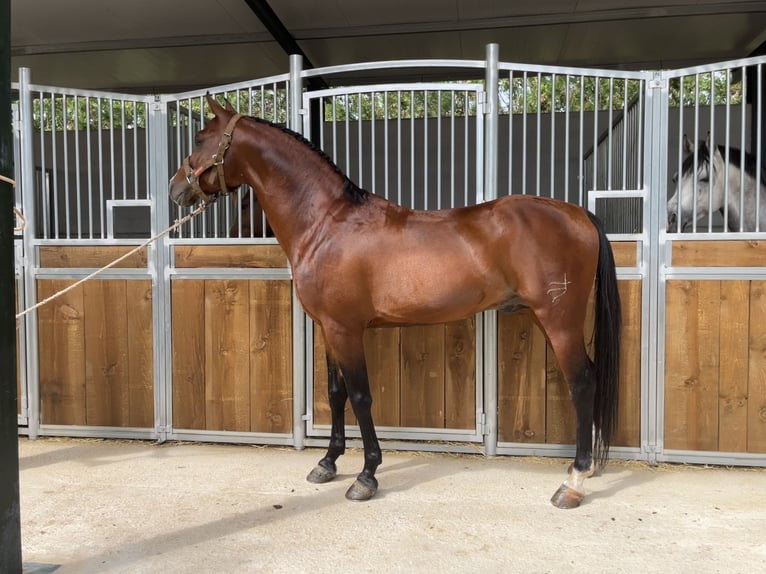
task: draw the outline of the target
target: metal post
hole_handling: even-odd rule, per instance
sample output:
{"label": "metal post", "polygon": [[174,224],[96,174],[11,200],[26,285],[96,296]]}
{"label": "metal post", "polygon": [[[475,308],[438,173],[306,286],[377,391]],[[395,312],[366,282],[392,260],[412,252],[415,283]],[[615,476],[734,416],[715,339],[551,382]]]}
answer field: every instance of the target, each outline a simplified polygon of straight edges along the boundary
{"label": "metal post", "polygon": [[[170,269],[171,253],[170,237],[166,235],[148,248],[147,259],[152,282],[152,295],[154,395],[154,426],[157,440],[163,442],[172,431],[173,393],[172,364],[172,319]],[[169,129],[167,100],[155,96],[154,101],[146,103],[146,127],[149,139],[148,169],[151,176],[148,198],[152,201],[152,212],[151,231],[152,237],[170,224],[170,209],[167,190],[169,177],[168,138]]]}
{"label": "metal post", "polygon": [[[484,198],[487,201],[497,198],[498,130],[498,80],[499,44],[488,44],[486,48],[486,75],[485,88],[486,92],[485,113]],[[497,452],[498,432],[497,424],[498,416],[497,332],[497,313],[493,311],[485,311],[483,319],[484,358],[483,373],[485,426],[484,431],[484,448],[486,456],[495,456]]]}
{"label": "metal post", "polygon": [[[18,423],[17,412],[16,365],[16,343],[13,210],[14,204],[14,193],[12,185],[0,180],[0,364],[4,364],[3,375],[0,379],[0,572],[14,573],[22,571],[19,484]],[[0,174],[10,178],[13,174],[13,135],[11,131],[10,70],[10,0],[0,0],[0,21],[3,28],[0,32]]]}
{"label": "metal post", "polygon": [[[292,294],[293,363],[293,444],[296,449],[303,449],[305,445],[306,431],[304,416],[306,415],[307,394],[306,369],[306,318],[293,287]],[[289,128],[302,134],[302,109],[303,101],[302,78],[302,57],[298,55],[290,55],[289,105]]]}
{"label": "metal post", "polygon": [[668,122],[667,118],[669,97],[668,78],[661,72],[655,72],[646,89],[644,180],[649,192],[644,209],[644,214],[648,224],[649,250],[642,301],[642,337],[641,448],[648,461],[654,463],[663,448],[664,393],[665,297],[665,278],[664,269],[665,241],[664,229],[666,217],[664,191],[667,179],[667,146]]}
{"label": "metal post", "polygon": [[[21,176],[23,213],[32,214],[36,213],[34,188],[35,174],[33,143],[34,129],[30,70],[26,68],[19,68],[19,86],[21,129],[21,150],[22,158],[29,158],[21,163]],[[38,438],[40,419],[39,349],[37,313],[33,312],[24,318],[25,324],[27,366],[26,364],[28,403],[28,435],[30,439]],[[24,264],[21,269],[24,274],[24,287],[25,305],[31,306],[37,303],[36,272],[39,266],[38,253],[32,243],[37,234],[35,217],[28,217],[23,235]]]}

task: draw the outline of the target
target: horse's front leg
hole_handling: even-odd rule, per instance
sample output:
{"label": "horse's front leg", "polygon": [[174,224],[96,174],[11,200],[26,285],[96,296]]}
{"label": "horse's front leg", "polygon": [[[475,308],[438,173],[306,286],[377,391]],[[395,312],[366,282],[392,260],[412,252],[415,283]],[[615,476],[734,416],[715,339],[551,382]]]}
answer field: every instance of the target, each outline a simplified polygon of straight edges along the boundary
{"label": "horse's front leg", "polygon": [[337,474],[336,459],[345,452],[345,419],[344,414],[346,401],[348,396],[345,384],[341,379],[338,367],[328,354],[327,358],[328,378],[328,397],[331,413],[331,435],[328,449],[326,454],[309,474],[306,479],[312,483],[325,483],[334,479]]}
{"label": "horse's front leg", "polygon": [[365,361],[363,357],[361,363],[344,371],[344,375],[351,403],[359,425],[362,436],[364,451],[364,466],[362,471],[346,493],[348,500],[363,501],[370,499],[377,492],[378,484],[375,474],[376,470],[382,461],[382,455],[376,434],[371,413],[372,400]]}

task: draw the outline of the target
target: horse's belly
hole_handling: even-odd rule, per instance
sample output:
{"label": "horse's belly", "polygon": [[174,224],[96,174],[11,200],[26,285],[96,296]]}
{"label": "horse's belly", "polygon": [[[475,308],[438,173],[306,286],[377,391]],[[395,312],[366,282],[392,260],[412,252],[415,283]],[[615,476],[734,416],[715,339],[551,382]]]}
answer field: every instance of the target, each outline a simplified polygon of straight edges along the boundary
{"label": "horse's belly", "polygon": [[517,298],[511,288],[497,289],[491,288],[491,282],[472,280],[455,281],[443,276],[434,275],[414,281],[400,276],[391,289],[383,290],[376,286],[374,300],[376,318],[371,324],[375,326],[385,325],[426,324],[440,323],[460,320],[487,309],[505,307],[506,303]]}

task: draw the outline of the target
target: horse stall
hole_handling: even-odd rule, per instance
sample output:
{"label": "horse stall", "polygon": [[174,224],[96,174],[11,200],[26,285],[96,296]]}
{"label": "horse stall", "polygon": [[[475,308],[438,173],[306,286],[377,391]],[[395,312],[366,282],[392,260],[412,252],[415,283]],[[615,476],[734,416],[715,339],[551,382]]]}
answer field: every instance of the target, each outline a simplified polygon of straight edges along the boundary
{"label": "horse stall", "polygon": [[[294,57],[289,74],[173,95],[137,96],[33,85],[29,70],[22,70],[18,86],[18,202],[29,223],[17,242],[20,309],[41,301],[154,237],[190,211],[169,202],[167,181],[194,147],[195,134],[209,118],[205,93],[230,101],[237,110],[299,131],[363,189],[417,210],[463,207],[506,195],[526,194],[560,199],[591,209],[603,220],[614,251],[623,315],[619,418],[612,454],[620,458],[760,465],[766,452],[766,376],[763,325],[765,280],[762,227],[729,229],[731,211],[704,197],[711,216],[683,228],[666,228],[668,205],[687,158],[682,135],[745,150],[760,158],[761,58],[671,72],[625,72],[500,63],[489,49],[487,61],[418,61],[375,64],[381,77],[388,65],[441,77],[439,81],[344,86],[344,75],[368,64],[303,71]],[[20,431],[31,436],[59,435],[326,446],[330,432],[324,340],[296,300],[290,266],[249,189],[244,186],[187,223],[20,320]],[[450,324],[368,330],[364,340],[378,433],[389,448],[571,457],[574,452],[574,408],[553,354],[529,310],[512,313],[490,311]],[[333,88],[307,91],[302,86],[319,75]],[[346,416],[348,437],[360,436],[349,408]],[[745,175],[745,154],[727,153],[743,161],[735,173]],[[733,178],[724,195],[735,196]],[[691,191],[700,195],[704,180]]]}

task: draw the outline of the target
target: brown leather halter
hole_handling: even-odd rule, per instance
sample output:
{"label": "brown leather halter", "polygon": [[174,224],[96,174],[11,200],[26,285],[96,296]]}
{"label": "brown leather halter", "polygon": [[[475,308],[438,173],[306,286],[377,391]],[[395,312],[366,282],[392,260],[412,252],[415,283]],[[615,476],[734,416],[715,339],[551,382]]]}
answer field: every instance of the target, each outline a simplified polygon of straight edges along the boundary
{"label": "brown leather halter", "polygon": [[218,179],[221,194],[227,194],[231,192],[228,188],[225,181],[223,165],[224,165],[224,156],[231,143],[233,130],[237,121],[242,117],[242,114],[234,114],[229,121],[224,131],[216,153],[209,159],[201,165],[194,169],[190,166],[189,160],[191,156],[187,156],[183,161],[183,166],[186,176],[187,181],[191,186],[197,198],[207,203],[214,201],[216,197],[212,197],[204,192],[199,184],[199,177],[211,168],[215,167],[217,171],[209,173],[208,181],[211,185],[215,183],[216,174]]}

